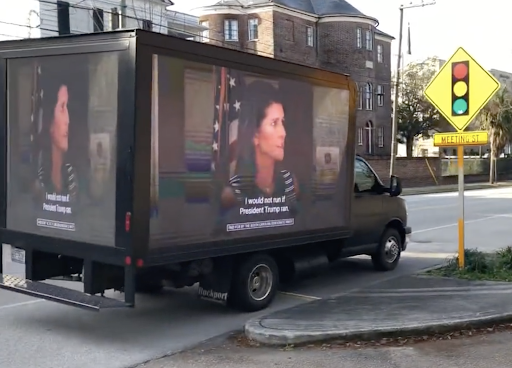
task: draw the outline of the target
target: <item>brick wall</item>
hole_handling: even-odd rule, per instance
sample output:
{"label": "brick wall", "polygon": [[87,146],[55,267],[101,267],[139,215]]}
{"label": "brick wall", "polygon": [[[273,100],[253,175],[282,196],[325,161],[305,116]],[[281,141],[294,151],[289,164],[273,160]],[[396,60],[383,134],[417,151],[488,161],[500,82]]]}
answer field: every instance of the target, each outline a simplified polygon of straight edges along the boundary
{"label": "brick wall", "polygon": [[[436,178],[438,181],[442,180],[441,175],[440,160],[437,158],[419,158],[397,158],[395,169],[395,174],[401,178],[404,187],[409,187],[428,186],[437,185],[429,169],[429,165]],[[376,158],[368,157],[367,161],[377,173],[380,178],[384,183],[388,183],[389,173],[389,158]]]}
{"label": "brick wall", "polygon": [[[366,110],[363,97],[363,109],[357,111],[356,122],[358,128],[364,131],[362,145],[358,145],[356,149],[358,154],[368,154],[368,140],[370,136],[364,128],[368,121],[372,122],[374,129],[371,136],[373,143],[373,154],[380,155],[390,155],[391,117],[391,93],[390,42],[374,39],[373,50],[369,51],[364,46],[364,32],[369,29],[375,32],[375,28],[366,23],[352,22],[321,22],[318,26],[319,58],[319,68],[350,74],[357,84],[363,88],[367,82],[372,85],[374,94],[373,109]],[[384,106],[378,106],[376,93],[378,84],[383,87],[384,97]],[[356,37],[357,28],[362,29],[363,43],[363,48],[357,48]],[[384,53],[384,62],[379,64],[377,56],[377,45],[382,45]],[[378,139],[378,131],[381,126],[384,132],[384,146],[379,148]]]}
{"label": "brick wall", "polygon": [[[443,176],[441,165],[441,159],[437,157],[414,157],[410,158],[402,157],[397,157],[395,169],[395,175],[399,176],[402,181],[403,188],[408,188],[428,186],[457,184],[458,180],[457,175],[447,176]],[[384,184],[387,184],[389,179],[389,158],[383,157],[365,157],[366,160],[375,171]],[[501,162],[508,159],[500,159],[498,163],[499,171],[498,180],[512,180],[512,172],[509,167],[512,163]],[[477,175],[465,175],[463,180],[467,183],[480,183],[489,181],[489,174],[487,172]],[[435,177],[435,181],[429,169],[429,165]]]}
{"label": "brick wall", "polygon": [[[275,57],[283,60],[315,67],[318,67],[317,57],[316,26],[314,22],[279,12],[274,12],[273,16],[274,28],[274,40],[275,50],[274,48]],[[315,33],[313,46],[307,46],[307,27],[312,27]]]}
{"label": "brick wall", "polygon": [[[424,157],[405,158],[399,157],[396,162],[395,171],[395,175],[401,177],[403,188],[440,185],[448,185],[455,184],[459,181],[457,176],[442,176],[441,163],[441,159],[434,157],[422,158]],[[385,185],[388,181],[389,175],[389,159],[381,157],[364,157],[367,161],[377,173]],[[486,173],[481,175],[465,175],[465,183],[472,183],[485,182],[489,180],[489,175]],[[509,172],[499,173],[499,180],[510,180],[512,176]],[[429,165],[435,177],[435,181],[429,169]]]}
{"label": "brick wall", "polygon": [[[253,52],[262,56],[269,57],[274,57],[273,16],[273,11],[268,11],[252,14],[211,14],[200,17],[200,21],[208,21],[210,37],[209,43],[219,46],[236,49],[247,52]],[[238,41],[226,41],[224,34],[224,21],[228,19],[237,20],[239,29],[238,37]],[[248,33],[248,25],[249,19],[258,19],[258,39],[249,41]]]}

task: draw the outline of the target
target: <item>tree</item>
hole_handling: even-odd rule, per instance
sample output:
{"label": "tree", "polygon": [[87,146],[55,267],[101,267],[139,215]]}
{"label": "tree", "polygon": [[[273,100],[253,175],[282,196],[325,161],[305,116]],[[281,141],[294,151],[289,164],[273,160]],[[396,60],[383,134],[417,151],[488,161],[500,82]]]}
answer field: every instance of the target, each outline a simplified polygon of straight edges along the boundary
{"label": "tree", "polygon": [[447,126],[446,120],[442,117],[432,104],[425,98],[424,91],[428,84],[432,79],[438,70],[439,62],[438,58],[429,58],[423,62],[408,64],[405,68],[401,80],[399,92],[399,100],[397,112],[397,124],[398,142],[406,145],[407,156],[411,158],[415,139],[419,137],[429,138],[434,132],[438,131]]}
{"label": "tree", "polygon": [[497,182],[497,172],[496,161],[500,154],[512,137],[512,97],[506,88],[502,88],[489,102],[481,111],[477,117],[479,123],[481,128],[488,131],[490,143],[490,168],[489,181],[492,184]]}

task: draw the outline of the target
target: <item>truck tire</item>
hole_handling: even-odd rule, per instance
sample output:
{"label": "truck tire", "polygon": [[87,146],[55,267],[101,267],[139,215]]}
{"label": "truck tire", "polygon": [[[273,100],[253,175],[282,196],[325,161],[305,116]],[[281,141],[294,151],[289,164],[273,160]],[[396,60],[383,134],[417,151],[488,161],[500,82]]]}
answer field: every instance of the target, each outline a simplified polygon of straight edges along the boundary
{"label": "truck tire", "polygon": [[381,271],[389,271],[394,270],[397,266],[399,262],[401,255],[402,244],[401,237],[399,233],[396,229],[392,228],[387,228],[384,232],[382,236],[376,253],[371,256],[373,265],[376,270]]}
{"label": "truck tire", "polygon": [[233,274],[231,287],[228,298],[228,304],[233,307],[244,312],[255,312],[266,308],[273,300],[277,292],[279,281],[279,274],[278,267],[274,259],[270,255],[264,254],[256,254],[243,259],[235,269]]}

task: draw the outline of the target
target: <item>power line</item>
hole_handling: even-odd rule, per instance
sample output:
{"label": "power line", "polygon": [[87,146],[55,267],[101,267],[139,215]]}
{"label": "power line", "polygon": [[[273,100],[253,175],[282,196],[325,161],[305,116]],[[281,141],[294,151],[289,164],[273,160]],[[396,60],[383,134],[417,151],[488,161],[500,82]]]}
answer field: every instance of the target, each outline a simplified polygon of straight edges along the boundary
{"label": "power line", "polygon": [[[34,27],[27,24],[22,24],[14,23],[10,22],[0,21],[0,24],[2,24],[14,26],[27,28],[34,29],[39,29],[51,32],[58,32],[56,31],[51,29],[40,27]],[[23,38],[22,36],[21,38]]]}
{"label": "power line", "polygon": [[8,37],[11,38],[24,39],[24,37],[20,36],[6,34],[0,33],[0,36]]}

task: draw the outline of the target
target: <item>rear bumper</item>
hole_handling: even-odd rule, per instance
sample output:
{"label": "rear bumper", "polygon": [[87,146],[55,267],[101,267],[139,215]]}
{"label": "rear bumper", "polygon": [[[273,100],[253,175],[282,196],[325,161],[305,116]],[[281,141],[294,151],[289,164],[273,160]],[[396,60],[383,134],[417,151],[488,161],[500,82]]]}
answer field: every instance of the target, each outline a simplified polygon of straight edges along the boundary
{"label": "rear bumper", "polygon": [[406,227],[404,228],[405,232],[405,239],[402,249],[403,247],[402,251],[405,251],[407,248],[407,246],[411,239],[412,233],[412,228],[410,227]]}
{"label": "rear bumper", "polygon": [[51,301],[67,305],[95,311],[102,309],[115,308],[125,308],[130,306],[122,301],[95,295],[90,295],[79,291],[41,282],[36,282],[9,275],[0,274],[0,289],[4,289],[37,298]]}

